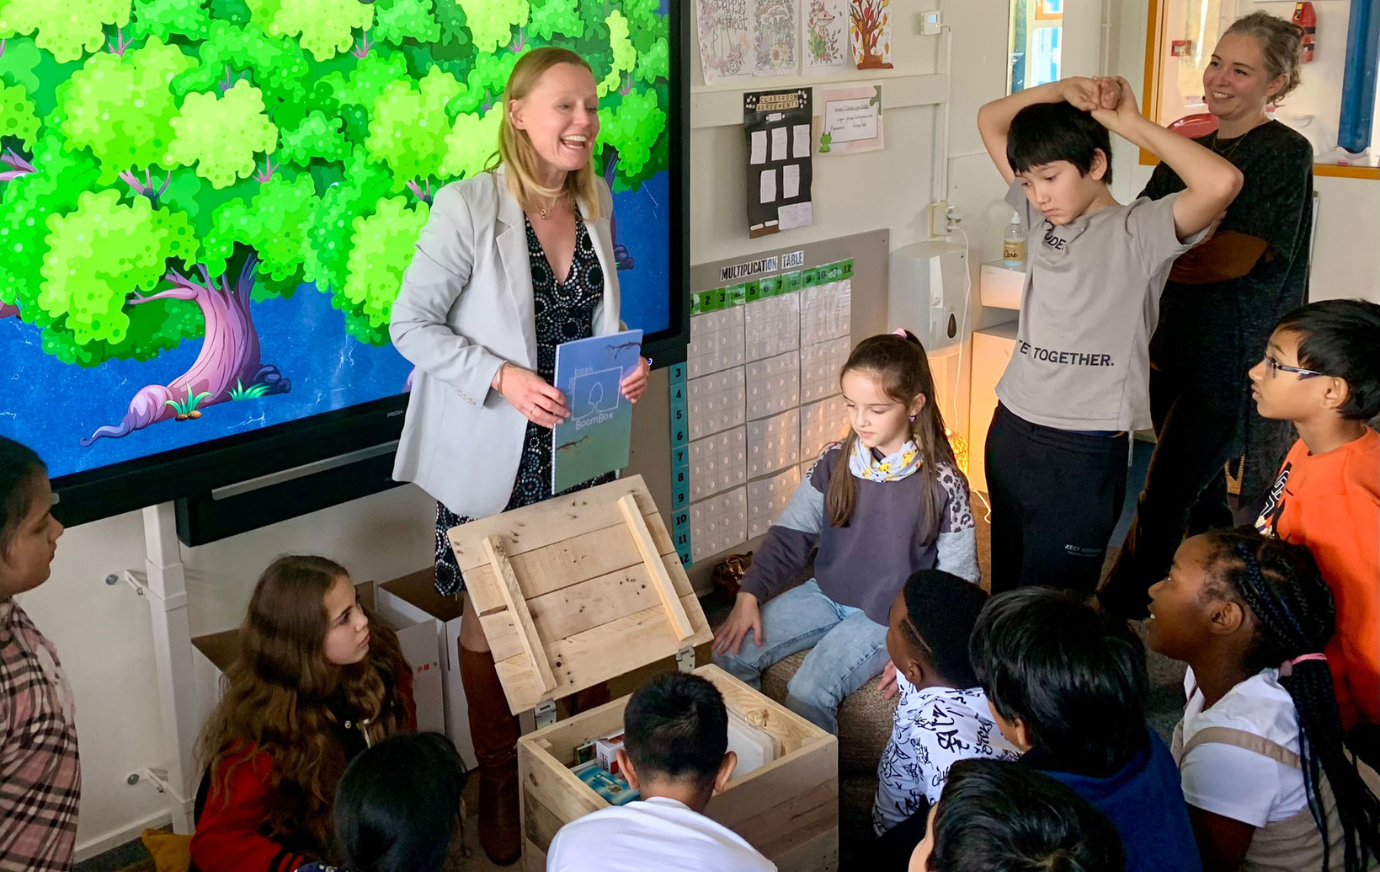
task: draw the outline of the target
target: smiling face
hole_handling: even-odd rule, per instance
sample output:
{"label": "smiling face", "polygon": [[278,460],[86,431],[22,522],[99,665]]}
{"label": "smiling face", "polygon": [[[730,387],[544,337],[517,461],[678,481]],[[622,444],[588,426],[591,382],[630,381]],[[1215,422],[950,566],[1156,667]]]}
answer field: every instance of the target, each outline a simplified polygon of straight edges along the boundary
{"label": "smiling face", "polygon": [[45,473],[37,472],[31,478],[28,510],[15,528],[7,548],[0,555],[0,596],[10,596],[36,588],[49,578],[57,541],[64,531],[63,525],[54,518],[51,512],[53,500],[50,483]]}
{"label": "smiling face", "polygon": [[1206,594],[1204,589],[1209,580],[1207,567],[1211,549],[1208,540],[1203,535],[1185,540],[1177,550],[1168,577],[1150,587],[1150,616],[1145,623],[1148,645],[1151,650],[1176,660],[1187,661],[1196,655],[1211,639],[1214,610],[1222,604]]}
{"label": "smiling face", "polygon": [[510,101],[509,113],[513,125],[527,135],[541,163],[539,170],[543,183],[558,187],[566,173],[577,171],[590,165],[594,144],[599,131],[598,100],[595,80],[588,69],[571,63],[558,63],[546,70],[524,97]]}
{"label": "smiling face", "polygon": [[1105,155],[1098,149],[1089,174],[1082,174],[1076,165],[1068,161],[1059,161],[1030,168],[1018,174],[1028,200],[1047,220],[1056,225],[1068,224],[1085,213],[1106,187],[1101,181],[1107,167]]}
{"label": "smiling face", "polygon": [[841,384],[849,424],[865,447],[880,450],[885,457],[897,453],[911,437],[910,416],[919,414],[925,403],[925,395],[917,395],[908,405],[898,401],[887,394],[877,373],[867,370],[848,370],[842,375]]}
{"label": "smiling face", "polygon": [[1203,75],[1203,83],[1207,107],[1210,113],[1221,121],[1262,117],[1266,104],[1284,85],[1284,76],[1271,78],[1266,67],[1264,52],[1258,40],[1251,35],[1227,33],[1219,42]]}
{"label": "smiling face", "polygon": [[360,662],[367,655],[370,637],[367,617],[359,605],[355,588],[347,576],[339,576],[327,592],[324,601],[328,624],[324,644],[324,653],[327,661],[338,666],[345,666]]}

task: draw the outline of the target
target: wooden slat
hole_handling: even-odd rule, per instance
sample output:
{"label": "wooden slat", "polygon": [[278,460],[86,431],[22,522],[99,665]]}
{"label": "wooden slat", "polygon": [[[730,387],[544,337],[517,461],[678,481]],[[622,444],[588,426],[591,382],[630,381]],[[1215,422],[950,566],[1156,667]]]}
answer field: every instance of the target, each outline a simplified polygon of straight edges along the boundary
{"label": "wooden slat", "polygon": [[814,790],[822,784],[837,783],[838,775],[837,741],[831,737],[829,742],[819,742],[781,758],[729,783],[724,792],[713,797],[705,810],[706,815],[732,829],[786,798],[794,797]]}
{"label": "wooden slat", "polygon": [[804,793],[788,796],[765,798],[768,804],[774,799],[780,800],[763,808],[755,815],[734,825],[732,829],[766,856],[781,852],[787,847],[805,840],[821,831],[839,825],[838,779],[832,779]]}
{"label": "wooden slat", "polygon": [[529,840],[525,840],[522,855],[524,872],[545,872],[546,866],[546,853],[539,847],[534,844]]}
{"label": "wooden slat", "polygon": [[691,637],[694,632],[689,619],[679,600],[678,594],[655,546],[650,533],[637,505],[636,498],[631,494],[618,499],[618,505],[642,558],[654,589],[658,595],[666,612],[668,622],[677,640],[682,642]]}
{"label": "wooden slat", "polygon": [[644,515],[657,511],[640,474],[562,497],[554,498],[526,508],[471,521],[451,530],[450,535],[461,570],[467,572],[474,567],[486,564],[480,543],[490,535],[500,535],[509,545],[510,554],[514,557],[576,536],[623,523],[616,502],[622,495],[635,493]]}
{"label": "wooden slat", "polygon": [[536,799],[530,791],[524,794],[523,818],[525,822],[523,831],[529,841],[544,851],[548,851],[552,840],[556,834],[567,821],[563,821]]}
{"label": "wooden slat", "polygon": [[776,864],[778,872],[837,872],[839,865],[839,835],[837,825],[804,843],[774,857],[768,857]]}
{"label": "wooden slat", "polygon": [[506,556],[502,540],[496,534],[483,539],[483,548],[496,576],[502,580],[500,591],[518,629],[518,638],[531,670],[533,679],[544,698],[556,689],[557,682],[547,658],[545,648],[538,635],[525,599]]}
{"label": "wooden slat", "polygon": [[[510,560],[529,598],[557,591],[581,580],[642,564],[642,559],[619,513],[607,517],[611,525],[515,555],[510,552]],[[466,586],[479,614],[488,614],[503,607],[492,572],[485,563],[472,568],[464,570]],[[676,552],[671,537],[659,515],[652,513],[643,515],[660,555],[674,556]]]}
{"label": "wooden slat", "polygon": [[[660,599],[644,566],[639,564],[544,595],[528,598],[527,606],[543,642],[574,635],[660,604]],[[518,633],[509,611],[502,610],[479,617],[496,662],[522,653]],[[693,589],[683,572],[672,576],[677,598],[692,595]],[[657,559],[679,568],[679,558],[674,553]],[[524,588],[531,586],[530,576],[520,576]]]}
{"label": "wooden slat", "polygon": [[[558,696],[568,694],[623,674],[633,668],[673,655],[682,647],[702,644],[712,639],[712,634],[693,594],[682,598],[682,605],[690,616],[696,634],[682,644],[674,638],[666,624],[664,611],[660,606],[642,611],[546,645],[546,655],[557,676]],[[516,713],[532,708],[544,698],[528,665],[520,656],[497,662],[496,668],[512,711]]]}
{"label": "wooden slat", "polygon": [[609,807],[609,803],[567,768],[552,760],[548,762],[533,763],[528,770],[522,789],[558,819],[564,822],[575,820],[587,814]]}
{"label": "wooden slat", "polygon": [[768,712],[768,721],[763,727],[782,740],[785,754],[790,754],[813,742],[833,738],[830,734],[800,716],[749,687],[717,666],[709,664],[694,670],[696,674],[707,679],[719,689],[728,707],[741,713],[764,709]]}
{"label": "wooden slat", "polygon": [[[530,744],[547,756],[543,759],[553,765],[574,766],[574,749],[590,740],[610,733],[622,727],[624,710],[628,701],[628,697],[622,697],[595,709],[572,716],[519,739],[519,748]],[[533,759],[540,759],[536,751],[529,751]]]}

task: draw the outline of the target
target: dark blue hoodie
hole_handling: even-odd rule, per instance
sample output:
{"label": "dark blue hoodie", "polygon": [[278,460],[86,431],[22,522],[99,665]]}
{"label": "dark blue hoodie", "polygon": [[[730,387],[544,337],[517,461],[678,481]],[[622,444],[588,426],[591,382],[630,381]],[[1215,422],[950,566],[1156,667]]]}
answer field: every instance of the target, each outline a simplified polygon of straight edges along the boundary
{"label": "dark blue hoodie", "polygon": [[1022,762],[1065,784],[1109,818],[1121,835],[1127,861],[1126,872],[1203,872],[1182,792],[1179,772],[1167,747],[1153,731],[1147,730],[1148,745],[1132,757],[1127,764],[1111,776],[1097,777],[1067,770],[1076,768],[1076,761],[1056,761],[1048,754],[1035,749],[1022,756]]}

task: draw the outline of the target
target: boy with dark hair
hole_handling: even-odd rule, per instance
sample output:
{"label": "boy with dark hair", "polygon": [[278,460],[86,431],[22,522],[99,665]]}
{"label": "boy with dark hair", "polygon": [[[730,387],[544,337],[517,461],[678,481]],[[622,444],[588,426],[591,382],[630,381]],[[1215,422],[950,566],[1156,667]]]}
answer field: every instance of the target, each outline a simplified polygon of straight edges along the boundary
{"label": "boy with dark hair", "polygon": [[911,857],[909,872],[1121,872],[1126,866],[1120,837],[1108,819],[1077,794],[1047,776],[1016,764],[989,760],[965,760],[954,764],[941,798],[930,810],[926,835]]}
{"label": "boy with dark hair", "polygon": [[[1025,584],[1047,584],[1092,593],[1124,499],[1129,430],[1150,428],[1148,340],[1157,322],[1159,299],[1174,260],[1199,241],[1241,188],[1242,174],[1221,156],[1142,117],[1126,80],[1073,78],[1018,92],[981,108],[978,121],[984,144],[1009,187],[1006,200],[1029,232],[1029,259],[1015,351],[997,388],[999,402],[985,446],[992,513],[991,591],[997,594]],[[1123,207],[1111,196],[1110,131],[1159,156],[1185,180],[1186,190],[1157,201],[1141,198]]]}
{"label": "boy with dark hair", "polygon": [[736,754],[728,750],[728,714],[721,694],[710,681],[695,675],[675,673],[655,677],[632,694],[624,714],[624,749],[617,753],[619,769],[642,799],[602,810],[566,824],[552,841],[547,859],[547,872],[629,872],[647,869],[654,858],[659,872],[694,872],[711,869],[726,872],[775,872],[776,868],[739,835],[701,814],[714,793],[726,787],[737,763]]}
{"label": "boy with dark hair", "polygon": [[1149,685],[1144,646],[1124,622],[1103,614],[1068,593],[1042,588],[1026,588],[993,597],[979,618],[972,634],[970,659],[1001,733],[1023,753],[1021,762],[1067,785],[1109,818],[1121,835],[1129,872],[1199,872],[1201,865],[1174,761],[1164,743],[1147,726],[1145,715]]}
{"label": "boy with dark hair", "polygon": [[35,451],[0,435],[0,870],[7,872],[61,872],[72,869],[80,792],[80,768],[72,691],[52,643],[38,631],[14,597],[37,588],[49,579],[57,541],[64,529],[51,513],[53,497],[46,467]]}
{"label": "boy with dark hair", "polygon": [[989,596],[981,588],[947,572],[923,569],[910,577],[891,607],[886,646],[894,668],[900,699],[894,716],[892,735],[878,765],[879,782],[873,810],[874,829],[878,837],[937,802],[952,764],[972,756],[1016,761],[1020,753],[1000,734],[990,716],[986,698],[971,667],[968,650],[972,629]]}
{"label": "boy with dark hair", "polygon": [[1380,767],[1380,568],[1380,437],[1366,423],[1380,414],[1380,305],[1358,300],[1329,300],[1304,306],[1284,316],[1272,335],[1262,361],[1250,370],[1252,393],[1261,417],[1293,421],[1300,437],[1289,451],[1256,525],[1260,532],[1308,547],[1333,594],[1336,610],[1336,630],[1324,653],[1332,671],[1342,720],[1354,751]]}

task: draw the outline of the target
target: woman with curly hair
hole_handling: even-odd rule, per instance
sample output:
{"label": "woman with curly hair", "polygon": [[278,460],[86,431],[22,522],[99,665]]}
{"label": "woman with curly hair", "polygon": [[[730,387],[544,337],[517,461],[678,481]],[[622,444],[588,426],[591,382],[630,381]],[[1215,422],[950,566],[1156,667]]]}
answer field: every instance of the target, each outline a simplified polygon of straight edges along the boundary
{"label": "woman with curly hair", "polygon": [[196,830],[191,843],[193,869],[202,872],[290,872],[311,861],[336,859],[336,841],[331,821],[335,789],[349,761],[373,743],[393,734],[416,731],[411,672],[394,633],[360,605],[346,569],[326,558],[310,556],[283,556],[274,561],[259,578],[239,635],[240,655],[227,672],[228,687],[201,734],[197,753],[208,767],[196,799]]}

